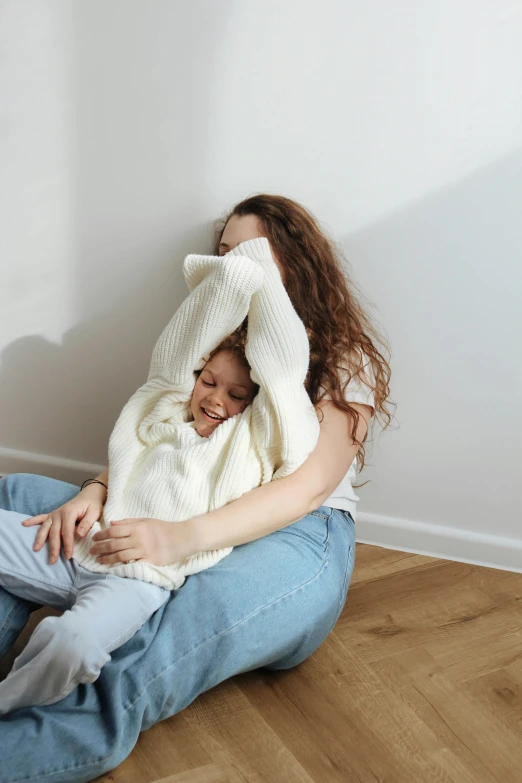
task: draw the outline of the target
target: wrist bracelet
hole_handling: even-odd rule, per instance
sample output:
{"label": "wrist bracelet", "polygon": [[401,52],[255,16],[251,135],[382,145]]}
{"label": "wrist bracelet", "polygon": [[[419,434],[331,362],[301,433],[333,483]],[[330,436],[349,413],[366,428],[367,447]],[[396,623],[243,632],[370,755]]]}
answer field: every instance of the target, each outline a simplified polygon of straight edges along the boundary
{"label": "wrist bracelet", "polygon": [[105,487],[108,492],[108,488],[107,485],[100,481],[96,479],[86,479],[88,480],[84,481],[81,487],[81,491],[86,486],[93,483],[98,483]]}

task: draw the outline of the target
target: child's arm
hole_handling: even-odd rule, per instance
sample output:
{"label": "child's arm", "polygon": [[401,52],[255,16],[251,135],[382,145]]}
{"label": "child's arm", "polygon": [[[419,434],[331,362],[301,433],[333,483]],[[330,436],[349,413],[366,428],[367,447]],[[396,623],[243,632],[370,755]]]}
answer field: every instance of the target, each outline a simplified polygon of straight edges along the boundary
{"label": "child's arm", "polygon": [[184,263],[185,280],[191,292],[179,308],[161,335],[154,349],[147,381],[157,380],[166,382],[169,388],[184,392],[188,397],[192,393],[194,382],[194,371],[203,367],[203,358],[239,326],[247,315],[252,294],[262,285],[263,270],[255,260],[238,255],[221,257],[197,255],[188,255]]}
{"label": "child's arm", "polygon": [[186,282],[191,292],[178,309],[158,340],[153,352],[148,379],[132,396],[122,410],[109,439],[109,491],[104,513],[105,521],[113,519],[126,487],[130,474],[150,442],[152,428],[172,416],[175,402],[185,403],[190,399],[194,386],[194,370],[203,367],[203,357],[212,350],[241,324],[247,314],[252,294],[262,283],[263,271],[255,261],[241,256],[225,257],[190,255],[185,259],[184,270]]}
{"label": "child's arm", "polygon": [[261,387],[253,405],[253,426],[262,453],[269,455],[263,467],[263,483],[292,473],[300,466],[315,447],[319,436],[319,424],[317,415],[304,386],[309,364],[309,343],[304,325],[295,310],[283,284],[280,273],[272,256],[267,238],[257,238],[240,244],[226,255],[246,256],[258,262],[264,272],[263,284],[252,296],[248,317],[246,356],[251,368],[251,379]]}

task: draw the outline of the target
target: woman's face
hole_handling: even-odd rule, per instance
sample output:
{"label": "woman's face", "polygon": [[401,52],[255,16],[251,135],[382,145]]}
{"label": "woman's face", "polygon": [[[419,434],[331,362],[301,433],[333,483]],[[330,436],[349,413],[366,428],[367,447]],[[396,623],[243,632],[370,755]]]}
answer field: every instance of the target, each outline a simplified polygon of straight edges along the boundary
{"label": "woman's face", "polygon": [[[266,237],[266,233],[261,222],[257,216],[253,215],[240,216],[234,215],[227,221],[219,246],[219,254],[224,255],[241,243],[254,238],[261,237]],[[279,269],[284,285],[286,280],[285,275],[284,268],[272,250],[272,254],[275,262]]]}

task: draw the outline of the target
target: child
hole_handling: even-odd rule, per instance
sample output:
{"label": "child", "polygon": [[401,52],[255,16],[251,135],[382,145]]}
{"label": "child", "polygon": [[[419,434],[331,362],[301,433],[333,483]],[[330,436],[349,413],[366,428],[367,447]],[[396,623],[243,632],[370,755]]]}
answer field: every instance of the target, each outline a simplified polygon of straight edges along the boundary
{"label": "child", "polygon": [[[181,587],[187,576],[211,566],[231,552],[232,548],[202,552],[165,567],[139,560],[112,566],[100,564],[90,553],[93,535],[113,520],[125,518],[158,518],[176,523],[227,504],[256,486],[296,471],[316,445],[320,429],[317,416],[304,387],[309,358],[308,337],[284,287],[266,237],[246,241],[222,257],[190,255],[185,259],[184,274],[190,293],[160,337],[154,349],[148,379],[123,408],[109,440],[109,491],[102,518],[84,539],[76,540],[73,560],[59,560],[67,586],[55,584],[56,593],[71,591],[73,606],[60,617],[47,617],[40,623],[0,689],[0,715],[28,704],[50,704],[63,698],[79,684],[94,681],[113,650],[122,645],[168,599],[169,591]],[[24,570],[19,562],[41,555],[27,550],[9,534],[16,526],[5,526],[0,537],[0,583],[12,593],[38,601],[38,585],[46,584],[43,601],[53,606],[52,587],[57,578],[56,565],[46,565],[41,557]],[[245,356],[251,372],[222,342],[242,324],[248,314]]]}

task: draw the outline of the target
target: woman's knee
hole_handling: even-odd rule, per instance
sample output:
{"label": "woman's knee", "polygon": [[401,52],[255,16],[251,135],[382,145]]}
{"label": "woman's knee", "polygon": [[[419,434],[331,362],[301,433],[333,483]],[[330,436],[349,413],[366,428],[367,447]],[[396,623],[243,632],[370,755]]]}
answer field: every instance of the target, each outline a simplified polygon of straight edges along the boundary
{"label": "woman's knee", "polygon": [[0,508],[12,511],[16,511],[15,504],[15,498],[18,493],[17,489],[20,479],[26,474],[18,474],[10,474],[0,479]]}
{"label": "woman's knee", "polygon": [[12,473],[0,479],[0,508],[32,516],[53,511],[80,491],[78,486],[37,474],[23,473]]}
{"label": "woman's knee", "polygon": [[34,487],[35,483],[40,477],[27,473],[12,473],[0,479],[0,508],[21,513],[31,514],[26,509],[29,486]]}

